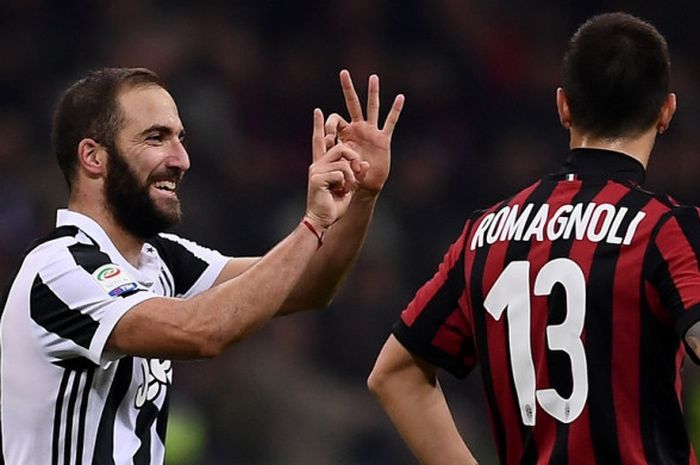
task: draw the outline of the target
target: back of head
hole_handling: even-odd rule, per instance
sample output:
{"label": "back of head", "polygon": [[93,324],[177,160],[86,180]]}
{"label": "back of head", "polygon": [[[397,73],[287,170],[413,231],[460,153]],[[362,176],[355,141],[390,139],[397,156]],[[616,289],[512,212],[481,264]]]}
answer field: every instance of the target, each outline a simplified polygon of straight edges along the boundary
{"label": "back of head", "polygon": [[123,90],[142,85],[155,85],[164,87],[158,76],[153,72],[144,68],[103,68],[89,73],[66,90],[59,99],[53,116],[52,131],[52,148],[70,190],[76,173],[77,159],[77,147],[81,140],[90,138],[106,147],[113,147],[116,135],[122,123],[122,117],[118,103],[119,93]]}
{"label": "back of head", "polygon": [[669,92],[670,60],[666,39],[650,24],[626,13],[609,13],[592,17],[578,29],[569,42],[562,66],[563,87],[568,99],[572,125],[584,132],[596,137],[611,138],[637,135],[650,128],[658,118],[661,107]]}

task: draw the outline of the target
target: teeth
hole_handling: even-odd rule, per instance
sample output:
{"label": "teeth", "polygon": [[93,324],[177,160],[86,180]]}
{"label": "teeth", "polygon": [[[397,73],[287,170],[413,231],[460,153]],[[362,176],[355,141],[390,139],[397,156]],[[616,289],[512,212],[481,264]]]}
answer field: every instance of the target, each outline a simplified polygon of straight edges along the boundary
{"label": "teeth", "polygon": [[176,187],[176,183],[172,181],[160,181],[153,184],[156,188],[170,191],[174,191]]}

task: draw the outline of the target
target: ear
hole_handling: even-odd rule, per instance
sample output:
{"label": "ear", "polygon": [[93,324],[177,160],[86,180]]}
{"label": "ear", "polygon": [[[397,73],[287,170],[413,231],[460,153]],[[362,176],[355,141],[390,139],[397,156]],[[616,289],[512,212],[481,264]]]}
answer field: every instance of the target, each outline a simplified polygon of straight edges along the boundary
{"label": "ear", "polygon": [[556,102],[560,123],[566,130],[570,129],[571,125],[571,118],[569,106],[568,99],[563,88],[559,87],[556,92]]}
{"label": "ear", "polygon": [[93,139],[89,138],[85,138],[80,141],[77,151],[78,161],[81,168],[90,178],[98,178],[106,173],[107,165],[107,152],[105,148]]}
{"label": "ear", "polygon": [[675,93],[669,93],[661,107],[657,124],[656,128],[658,133],[661,134],[666,131],[669,126],[677,107],[676,97]]}

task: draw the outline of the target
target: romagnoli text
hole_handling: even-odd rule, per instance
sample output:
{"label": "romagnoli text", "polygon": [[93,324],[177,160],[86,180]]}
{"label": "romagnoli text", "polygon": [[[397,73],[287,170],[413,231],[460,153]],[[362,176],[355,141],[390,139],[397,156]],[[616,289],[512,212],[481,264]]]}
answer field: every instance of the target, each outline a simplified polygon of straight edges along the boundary
{"label": "romagnoli text", "polygon": [[576,240],[586,239],[592,242],[604,241],[611,244],[630,244],[638,226],[646,214],[640,211],[636,212],[631,220],[625,218],[632,213],[625,207],[617,207],[608,203],[579,203],[574,205],[568,204],[562,205],[554,209],[547,204],[543,204],[536,211],[534,204],[506,206],[483,217],[476,227],[470,246],[470,250],[499,241],[520,241],[567,240],[573,236]]}

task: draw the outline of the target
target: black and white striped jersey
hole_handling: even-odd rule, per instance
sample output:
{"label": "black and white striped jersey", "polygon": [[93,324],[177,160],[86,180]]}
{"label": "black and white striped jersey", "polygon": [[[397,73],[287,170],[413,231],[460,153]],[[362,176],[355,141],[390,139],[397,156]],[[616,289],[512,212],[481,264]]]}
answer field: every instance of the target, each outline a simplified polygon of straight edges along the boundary
{"label": "black and white striped jersey", "polygon": [[172,234],[162,234],[143,245],[137,269],[124,259],[99,225],[86,216],[66,210],[58,210],[56,229],[29,249],[7,295],[0,324],[0,376],[2,447],[5,463],[41,465],[162,464],[172,370],[170,360],[149,359],[106,352],[104,348],[109,335],[121,317],[138,303],[157,296],[189,298],[211,287],[229,258]]}

